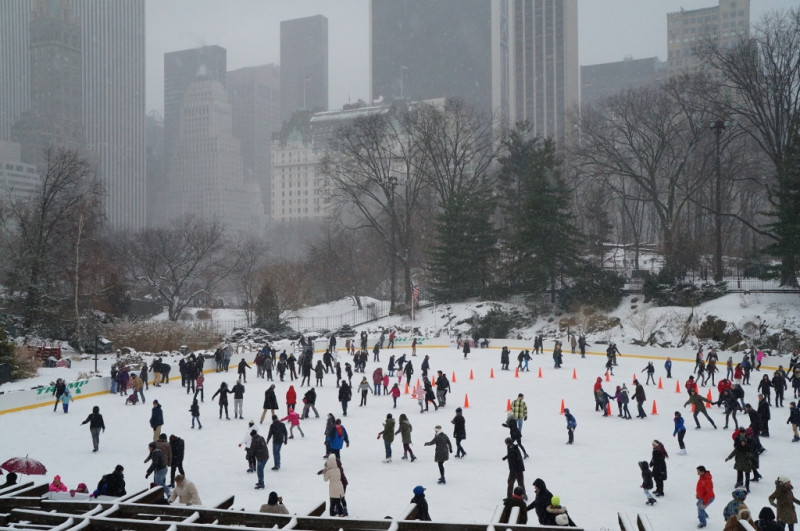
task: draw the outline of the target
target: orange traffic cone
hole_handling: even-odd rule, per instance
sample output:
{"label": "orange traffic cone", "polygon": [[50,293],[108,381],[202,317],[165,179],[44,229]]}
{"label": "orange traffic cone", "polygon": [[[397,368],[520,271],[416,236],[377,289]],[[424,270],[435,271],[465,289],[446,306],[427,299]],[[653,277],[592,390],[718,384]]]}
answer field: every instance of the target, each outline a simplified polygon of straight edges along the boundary
{"label": "orange traffic cone", "polygon": [[408,383],[406,380],[404,394],[409,394],[409,388]]}
{"label": "orange traffic cone", "polygon": [[469,399],[467,394],[465,394],[464,406],[463,407],[465,408],[469,408]]}
{"label": "orange traffic cone", "polygon": [[452,373],[452,380],[451,378],[452,383],[456,383],[456,376],[454,370]]}
{"label": "orange traffic cone", "polygon": [[494,368],[490,369],[490,378],[494,378],[494,374],[493,369]]}
{"label": "orange traffic cone", "polygon": [[610,382],[610,376],[609,371],[606,371],[605,376],[605,380],[606,382]]}
{"label": "orange traffic cone", "polygon": [[712,393],[710,389],[709,389],[706,397],[709,401],[713,401]]}
{"label": "orange traffic cone", "polygon": [[679,381],[676,381],[676,387],[675,391],[676,393],[680,393],[681,392],[680,388],[680,384]]}
{"label": "orange traffic cone", "polygon": [[577,376],[576,369],[573,369],[572,379],[577,379]]}
{"label": "orange traffic cone", "polygon": [[657,409],[656,401],[654,399],[652,409],[652,415],[656,415],[658,414]]}
{"label": "orange traffic cone", "polygon": [[412,391],[412,399],[417,399],[417,387],[415,387]]}
{"label": "orange traffic cone", "polygon": [[515,374],[514,376],[515,378],[519,378],[519,369],[518,366],[515,370]]}
{"label": "orange traffic cone", "polygon": [[663,389],[663,386],[661,377],[659,377],[658,385],[657,388],[659,389]]}
{"label": "orange traffic cone", "polygon": [[418,377],[416,384],[416,387],[419,388],[420,386],[420,381]]}
{"label": "orange traffic cone", "polygon": [[543,368],[539,367],[538,372],[538,378],[542,378],[543,377],[542,373],[542,369]]}
{"label": "orange traffic cone", "polygon": [[474,376],[472,368],[470,371],[469,379],[472,380],[474,379]]}
{"label": "orange traffic cone", "polygon": [[560,412],[560,414],[564,415],[565,406],[563,398],[561,401]]}
{"label": "orange traffic cone", "polygon": [[606,412],[609,417],[612,415],[612,412],[610,403],[607,403]]}
{"label": "orange traffic cone", "polygon": [[511,409],[511,402],[510,397],[507,401],[506,411],[510,411]]}

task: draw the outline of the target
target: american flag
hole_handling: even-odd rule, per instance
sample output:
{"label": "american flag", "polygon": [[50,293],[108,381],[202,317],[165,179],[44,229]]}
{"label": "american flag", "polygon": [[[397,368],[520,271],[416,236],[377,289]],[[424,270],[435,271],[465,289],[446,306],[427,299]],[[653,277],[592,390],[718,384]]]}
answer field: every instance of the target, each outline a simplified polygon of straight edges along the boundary
{"label": "american flag", "polygon": [[418,301],[419,299],[420,290],[419,290],[418,286],[414,285],[412,285],[412,298],[414,301]]}

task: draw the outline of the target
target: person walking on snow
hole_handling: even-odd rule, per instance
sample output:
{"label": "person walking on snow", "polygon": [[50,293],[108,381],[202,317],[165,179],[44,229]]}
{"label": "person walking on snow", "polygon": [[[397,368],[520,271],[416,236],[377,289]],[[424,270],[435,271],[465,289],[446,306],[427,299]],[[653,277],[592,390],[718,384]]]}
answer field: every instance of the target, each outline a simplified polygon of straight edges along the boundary
{"label": "person walking on snow", "polygon": [[81,424],[89,424],[93,445],[93,452],[97,452],[99,449],[99,442],[100,432],[105,430],[105,426],[103,417],[100,413],[100,409],[98,406],[94,406],[92,412]]}

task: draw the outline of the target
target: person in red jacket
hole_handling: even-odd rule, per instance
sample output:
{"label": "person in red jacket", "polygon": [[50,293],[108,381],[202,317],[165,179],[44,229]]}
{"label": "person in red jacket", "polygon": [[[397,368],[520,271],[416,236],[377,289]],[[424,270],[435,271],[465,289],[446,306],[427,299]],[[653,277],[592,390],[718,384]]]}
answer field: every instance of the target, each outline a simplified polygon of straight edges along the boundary
{"label": "person in red jacket", "polygon": [[694,376],[689,376],[688,380],[685,383],[685,389],[687,393],[687,394],[691,395],[691,391],[697,392],[698,386],[697,388],[697,384],[694,379]]}
{"label": "person in red jacket", "polygon": [[287,413],[290,411],[294,411],[295,409],[297,398],[296,392],[293,386],[294,385],[290,385],[287,391],[286,395]]}
{"label": "person in red jacket", "polygon": [[713,487],[712,474],[702,465],[697,467],[698,479],[696,487],[696,491],[697,507],[699,523],[698,528],[706,528],[708,515],[706,511],[707,507],[714,501],[715,497]]}

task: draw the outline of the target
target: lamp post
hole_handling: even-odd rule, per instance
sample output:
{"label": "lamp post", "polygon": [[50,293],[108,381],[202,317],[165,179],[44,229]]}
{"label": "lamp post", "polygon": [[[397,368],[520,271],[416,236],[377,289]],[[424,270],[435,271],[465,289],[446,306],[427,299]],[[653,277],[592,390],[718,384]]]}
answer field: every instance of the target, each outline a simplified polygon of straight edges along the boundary
{"label": "lamp post", "polygon": [[99,336],[95,335],[94,356],[94,361],[95,365],[94,370],[96,374],[98,371],[98,356],[99,340]]}
{"label": "lamp post", "polygon": [[396,220],[395,207],[395,190],[398,180],[396,176],[388,176],[388,183],[390,190],[390,195],[389,200],[390,204],[391,226],[391,248],[390,271],[391,278],[390,281],[390,314],[395,310],[396,292],[396,263],[395,258],[396,252],[395,245]]}
{"label": "lamp post", "polygon": [[722,247],[722,240],[721,185],[721,168],[720,143],[722,132],[726,128],[724,120],[716,120],[711,124],[711,128],[714,132],[716,142],[715,149],[716,169],[715,190],[714,204],[715,224],[714,261],[714,282],[721,282],[723,278]]}

